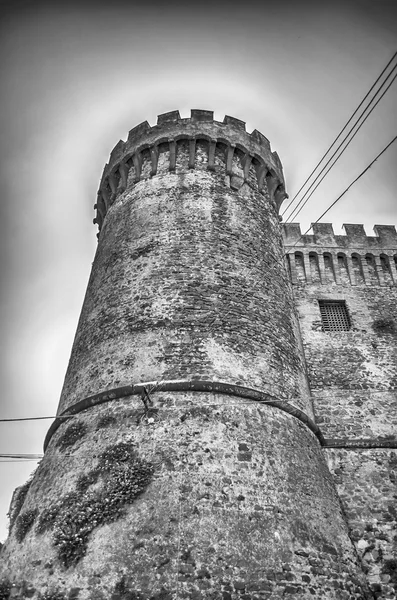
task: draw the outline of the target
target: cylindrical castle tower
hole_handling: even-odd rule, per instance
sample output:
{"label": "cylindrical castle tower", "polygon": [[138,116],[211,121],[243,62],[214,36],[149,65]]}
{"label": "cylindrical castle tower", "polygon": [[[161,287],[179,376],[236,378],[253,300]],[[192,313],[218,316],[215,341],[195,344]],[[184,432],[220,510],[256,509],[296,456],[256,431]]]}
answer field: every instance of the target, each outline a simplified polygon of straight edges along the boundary
{"label": "cylindrical castle tower", "polygon": [[0,571],[20,597],[130,600],[326,598],[366,598],[366,587],[321,449],[321,434],[314,420],[291,288],[284,263],[278,209],[286,196],[280,159],[260,132],[246,133],[244,123],[229,116],[217,123],[209,111],[193,110],[190,119],[181,119],[178,111],[161,115],[155,127],[144,123],[130,131],[127,142],[118,142],[105,168],[96,205],[99,241],[60,402],[58,417],[46,437],[46,453],[32,482],[18,490],[11,505],[11,535],[2,551]]}

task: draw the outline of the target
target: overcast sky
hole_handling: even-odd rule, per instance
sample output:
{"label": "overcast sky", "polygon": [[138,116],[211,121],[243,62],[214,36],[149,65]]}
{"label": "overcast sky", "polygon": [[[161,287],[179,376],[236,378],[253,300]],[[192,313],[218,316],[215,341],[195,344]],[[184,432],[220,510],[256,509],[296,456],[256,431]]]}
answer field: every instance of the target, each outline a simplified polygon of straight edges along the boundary
{"label": "overcast sky", "polygon": [[[157,114],[177,109],[187,118],[191,108],[211,109],[220,121],[226,113],[246,121],[248,130],[258,129],[268,137],[283,162],[288,192],[293,196],[396,50],[396,0],[316,1],[227,3],[117,2],[14,2],[1,4],[0,59],[2,97],[0,163],[1,187],[0,221],[1,267],[1,418],[55,414],[96,245],[93,206],[102,170],[115,143],[144,119],[155,125]],[[393,85],[298,219],[306,229],[396,134],[397,84]],[[340,235],[342,223],[363,223],[371,236],[373,224],[396,224],[397,142],[326,217]],[[0,424],[0,453],[39,453],[50,421]],[[0,541],[6,537],[6,514],[13,489],[24,482],[36,464],[0,462]]]}

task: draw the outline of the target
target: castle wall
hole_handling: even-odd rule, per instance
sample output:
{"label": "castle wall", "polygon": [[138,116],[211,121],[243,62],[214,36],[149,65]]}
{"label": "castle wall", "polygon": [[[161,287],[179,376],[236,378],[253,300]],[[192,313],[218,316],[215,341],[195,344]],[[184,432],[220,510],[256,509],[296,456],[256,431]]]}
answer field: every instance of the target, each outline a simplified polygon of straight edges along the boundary
{"label": "castle wall", "polygon": [[227,147],[222,143],[215,145],[213,170],[208,169],[209,141],[196,139],[193,155],[188,140],[181,138],[175,144],[175,171],[170,171],[170,144],[163,144],[159,151],[160,172],[151,178],[151,161],[149,150],[140,159],[140,178],[137,182],[136,170],[131,165],[125,191],[120,177],[116,190],[117,197],[109,209],[103,226],[60,403],[60,413],[82,398],[100,391],[142,381],[198,379],[223,381],[258,389],[272,397],[289,401],[311,417],[312,411],[302,357],[299,351],[297,325],[286,273],[282,265],[282,248],[277,214],[270,205],[266,180],[260,194],[255,170],[252,165],[244,180],[244,152],[235,148],[227,175]]}
{"label": "castle wall", "polygon": [[[373,590],[378,598],[395,598],[397,582],[396,542],[395,535],[396,522],[397,376],[397,325],[395,315],[397,300],[396,252],[397,240],[395,228],[390,226],[375,226],[376,236],[367,237],[361,225],[345,225],[346,236],[334,236],[331,224],[315,224],[314,235],[300,237],[299,225],[289,224],[284,226],[284,237],[302,336],[316,420],[325,438],[325,454],[336,484],[355,544]],[[352,327],[347,331],[324,331],[319,304],[321,300],[340,300],[345,301]]]}
{"label": "castle wall", "polygon": [[[62,441],[70,423],[60,427],[54,435],[34,480],[20,515],[36,510],[34,522],[22,542],[15,537],[16,524],[2,559],[18,587],[31,597],[56,591],[91,600],[209,598],[216,600],[303,598],[362,599],[364,591],[357,558],[352,552],[339,502],[318,441],[306,426],[284,411],[220,394],[185,392],[153,393],[154,405],[147,420],[141,400],[134,396],[94,407],[78,415],[71,423],[82,428],[76,442],[65,447]],[[122,516],[116,514],[118,495],[124,492],[125,482],[119,479],[116,490],[109,485],[106,472],[96,478],[101,451],[131,444],[140,460],[154,466],[153,476],[142,495],[122,506]],[[90,482],[88,497],[84,492],[83,480]],[[109,520],[101,521],[106,511],[114,516]],[[89,537],[85,536],[82,524],[89,530]]]}
{"label": "castle wall", "polygon": [[131,131],[127,141],[118,143],[104,172],[96,204],[99,242],[60,401],[59,416],[47,435],[45,457],[22,502],[1,557],[21,595],[24,585],[34,600],[58,593],[71,599],[151,600],[256,600],[292,598],[342,600],[371,598],[320,443],[322,438],[315,422],[292,291],[284,261],[278,209],[285,195],[281,163],[262,134],[246,134],[243,122],[227,118],[219,124],[208,111],[192,111],[192,119],[181,119],[176,112],[161,116],[153,129],[145,123]]}
{"label": "castle wall", "polygon": [[349,525],[350,537],[354,542],[370,587],[376,598],[396,599],[397,575],[396,544],[396,516],[397,458],[396,443],[393,449],[385,447],[352,449],[338,448],[326,448],[324,452],[331,472],[334,478],[345,516]]}

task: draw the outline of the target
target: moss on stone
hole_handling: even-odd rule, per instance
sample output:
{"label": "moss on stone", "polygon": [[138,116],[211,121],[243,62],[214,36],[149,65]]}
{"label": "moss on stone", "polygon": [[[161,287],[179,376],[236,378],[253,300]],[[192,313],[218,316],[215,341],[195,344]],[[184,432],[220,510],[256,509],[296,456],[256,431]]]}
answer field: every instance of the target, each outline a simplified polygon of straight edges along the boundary
{"label": "moss on stone", "polygon": [[394,320],[390,318],[382,318],[374,321],[372,325],[373,329],[379,333],[394,333],[396,330],[396,325]]}
{"label": "moss on stone", "polygon": [[[132,503],[145,489],[151,480],[153,472],[153,465],[139,457],[133,443],[121,442],[108,448],[99,456],[99,465],[87,473],[79,477],[75,491],[67,495],[56,505],[46,508],[40,515],[38,520],[37,533],[43,533],[50,528],[54,530],[53,540],[57,550],[58,557],[65,567],[75,564],[85,555],[90,534],[97,527],[114,521],[123,516],[125,506]],[[88,488],[99,480],[103,481],[102,486],[90,492]]]}
{"label": "moss on stone", "polygon": [[199,407],[192,407],[184,412],[180,417],[181,422],[184,422],[186,419],[191,418],[204,418],[202,419],[207,420],[209,419],[211,415],[211,411],[210,409],[206,407],[202,407],[198,406]]}
{"label": "moss on stone", "polygon": [[60,437],[57,441],[56,445],[60,450],[64,450],[69,447],[73,446],[81,437],[85,435],[88,429],[87,425],[80,421],[70,424],[65,431]]}
{"label": "moss on stone", "polygon": [[77,481],[76,486],[77,491],[81,493],[85,493],[91,485],[95,484],[98,480],[100,474],[100,470],[94,469],[87,473],[80,475]]}
{"label": "moss on stone", "polygon": [[99,419],[97,423],[97,429],[105,428],[109,426],[114,425],[117,421],[115,417],[111,415],[104,415],[99,418]]}
{"label": "moss on stone", "polygon": [[123,575],[119,581],[115,584],[114,592],[111,597],[111,600],[172,600],[173,594],[169,592],[163,588],[158,592],[150,595],[134,590],[134,586],[131,579]]}
{"label": "moss on stone", "polygon": [[66,600],[67,596],[63,593],[59,591],[46,591],[48,592],[41,593],[39,597],[39,600]]}
{"label": "moss on stone", "polygon": [[389,560],[385,560],[382,566],[382,573],[390,575],[390,583],[395,587],[397,587],[397,559],[387,559]]}
{"label": "moss on stone", "polygon": [[28,492],[32,481],[31,477],[26,483],[21,486],[15,491],[15,495],[13,499],[12,506],[8,515],[10,520],[9,525],[10,532],[11,531],[22,508]]}
{"label": "moss on stone", "polygon": [[10,596],[12,586],[9,580],[7,580],[3,579],[0,583],[0,600],[8,600]]}
{"label": "moss on stone", "polygon": [[33,525],[39,511],[35,508],[34,509],[30,509],[19,515],[16,520],[15,527],[15,535],[18,542],[22,542]]}
{"label": "moss on stone", "polygon": [[40,514],[37,521],[36,533],[41,534],[48,530],[53,528],[61,506],[59,503],[54,505],[50,506],[43,510]]}

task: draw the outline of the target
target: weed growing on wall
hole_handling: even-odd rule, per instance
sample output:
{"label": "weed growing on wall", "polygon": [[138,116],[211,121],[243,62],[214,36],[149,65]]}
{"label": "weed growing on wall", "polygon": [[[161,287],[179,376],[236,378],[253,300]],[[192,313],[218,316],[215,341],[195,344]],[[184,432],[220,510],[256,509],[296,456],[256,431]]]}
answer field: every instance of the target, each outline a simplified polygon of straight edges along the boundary
{"label": "weed growing on wall", "polygon": [[41,594],[40,593],[39,600],[67,600],[67,597],[61,592],[45,592]]}
{"label": "weed growing on wall", "polygon": [[11,583],[7,580],[3,579],[0,583],[0,600],[8,600],[10,596],[11,590]]}
{"label": "weed growing on wall", "polygon": [[86,434],[88,428],[86,424],[80,421],[76,421],[78,422],[70,424],[67,428],[57,441],[56,445],[60,450],[64,450],[69,447],[73,446],[78,440]]}
{"label": "weed growing on wall", "polygon": [[98,480],[100,473],[99,469],[94,469],[89,472],[85,474],[80,475],[77,481],[76,486],[76,490],[80,493],[85,493],[91,485],[95,484]]}
{"label": "weed growing on wall", "polygon": [[393,319],[389,318],[384,318],[382,319],[378,319],[373,322],[373,328],[376,332],[381,333],[395,333],[396,331],[396,325]]}
{"label": "weed growing on wall", "polygon": [[386,574],[390,575],[390,585],[392,585],[397,592],[397,559],[389,559],[384,561],[384,563],[382,567],[382,574]]}
{"label": "weed growing on wall", "polygon": [[124,574],[121,579],[116,583],[114,590],[114,596],[113,594],[112,599],[116,597],[124,600],[172,600],[173,594],[164,589],[164,588],[158,592],[153,594],[148,598],[147,594],[142,593],[138,591],[133,591],[133,584],[131,578],[127,579]]}
{"label": "weed growing on wall", "polygon": [[97,423],[97,429],[105,428],[115,424],[117,421],[115,417],[111,415],[102,415],[104,416],[100,417]]}
{"label": "weed growing on wall", "polygon": [[19,487],[16,491],[13,500],[12,506],[8,515],[10,520],[9,525],[10,532],[11,531],[22,508],[31,484],[31,478],[26,483]]}
{"label": "weed growing on wall", "polygon": [[[133,444],[124,442],[120,442],[104,451],[99,458],[98,466],[86,474],[81,475],[77,481],[76,490],[63,498],[60,503],[44,510],[40,515],[38,520],[37,533],[42,533],[49,529],[53,529],[54,533],[53,539],[59,559],[66,568],[75,564],[85,555],[90,534],[97,527],[104,524],[113,522],[123,516],[125,506],[132,503],[146,488],[152,477],[154,466],[139,457]],[[99,480],[102,482],[102,487],[93,491],[88,489]]]}
{"label": "weed growing on wall", "polygon": [[40,514],[37,521],[36,531],[38,534],[42,534],[46,531],[53,528],[54,525],[59,512],[62,505],[60,504],[55,504],[43,510]]}
{"label": "weed growing on wall", "polygon": [[25,537],[33,525],[39,510],[35,509],[30,509],[19,515],[16,520],[15,527],[15,536],[18,542],[22,542]]}

